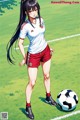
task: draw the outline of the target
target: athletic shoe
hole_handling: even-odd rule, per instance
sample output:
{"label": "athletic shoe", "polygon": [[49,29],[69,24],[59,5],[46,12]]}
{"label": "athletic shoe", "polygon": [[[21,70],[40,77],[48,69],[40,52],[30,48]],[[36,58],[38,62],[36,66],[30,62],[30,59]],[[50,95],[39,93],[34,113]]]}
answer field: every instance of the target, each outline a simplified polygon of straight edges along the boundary
{"label": "athletic shoe", "polygon": [[56,106],[57,104],[55,100],[52,100],[54,99],[50,96],[48,97],[46,97],[45,102],[52,105]]}
{"label": "athletic shoe", "polygon": [[27,117],[29,117],[30,119],[34,119],[34,115],[32,111],[31,106],[30,107],[26,107],[26,112],[25,110]]}

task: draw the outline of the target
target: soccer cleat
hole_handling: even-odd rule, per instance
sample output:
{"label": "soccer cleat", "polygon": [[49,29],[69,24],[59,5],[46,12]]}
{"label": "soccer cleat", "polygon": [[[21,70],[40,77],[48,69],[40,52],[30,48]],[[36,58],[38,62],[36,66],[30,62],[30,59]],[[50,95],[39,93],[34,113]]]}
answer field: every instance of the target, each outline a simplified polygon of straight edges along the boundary
{"label": "soccer cleat", "polygon": [[57,104],[55,100],[52,100],[54,99],[50,96],[48,97],[46,97],[45,102],[52,105],[56,106]]}
{"label": "soccer cleat", "polygon": [[34,115],[32,111],[31,106],[30,107],[26,107],[26,111],[25,112],[28,118],[29,117],[30,119],[34,119]]}

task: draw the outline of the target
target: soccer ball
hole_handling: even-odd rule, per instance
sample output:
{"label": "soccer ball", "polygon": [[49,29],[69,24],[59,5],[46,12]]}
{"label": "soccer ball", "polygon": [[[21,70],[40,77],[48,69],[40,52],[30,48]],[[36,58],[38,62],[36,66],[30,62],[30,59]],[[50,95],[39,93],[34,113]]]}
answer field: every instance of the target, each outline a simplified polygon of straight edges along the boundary
{"label": "soccer ball", "polygon": [[73,91],[68,89],[64,89],[66,90],[62,90],[58,95],[57,98],[57,102],[60,108],[65,111],[71,111],[75,109],[78,102],[78,98],[77,94]]}

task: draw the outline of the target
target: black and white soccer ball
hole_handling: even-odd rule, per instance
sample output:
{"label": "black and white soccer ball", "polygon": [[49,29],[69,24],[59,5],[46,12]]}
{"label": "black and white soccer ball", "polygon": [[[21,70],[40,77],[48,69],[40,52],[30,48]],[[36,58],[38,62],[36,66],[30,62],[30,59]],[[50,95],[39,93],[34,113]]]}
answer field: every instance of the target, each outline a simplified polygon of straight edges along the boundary
{"label": "black and white soccer ball", "polygon": [[78,104],[78,98],[77,94],[73,91],[68,89],[64,89],[66,90],[62,90],[58,95],[57,98],[57,102],[60,108],[65,111],[71,111],[75,109],[77,104]]}

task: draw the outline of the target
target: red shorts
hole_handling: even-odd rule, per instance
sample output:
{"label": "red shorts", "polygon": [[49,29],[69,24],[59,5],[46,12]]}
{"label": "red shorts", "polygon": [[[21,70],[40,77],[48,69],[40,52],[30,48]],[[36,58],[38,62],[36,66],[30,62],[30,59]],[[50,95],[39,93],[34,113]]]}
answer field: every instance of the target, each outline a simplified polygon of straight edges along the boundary
{"label": "red shorts", "polygon": [[37,69],[40,64],[40,62],[44,62],[48,61],[51,57],[51,52],[49,46],[47,44],[47,46],[42,52],[34,54],[32,54],[28,52],[27,53],[27,58],[26,63],[28,67],[34,67],[35,68],[36,67]]}

